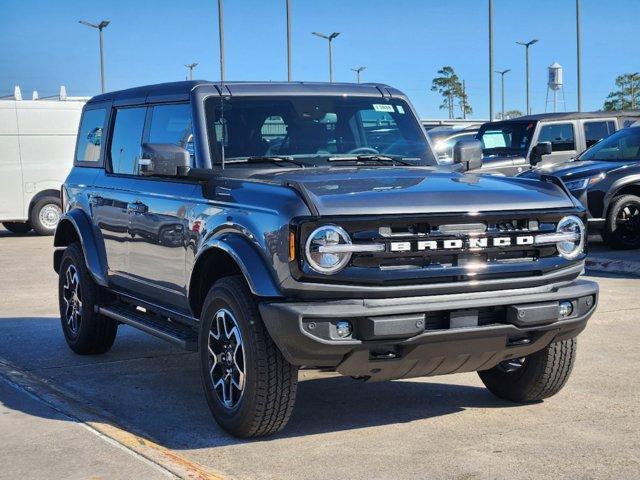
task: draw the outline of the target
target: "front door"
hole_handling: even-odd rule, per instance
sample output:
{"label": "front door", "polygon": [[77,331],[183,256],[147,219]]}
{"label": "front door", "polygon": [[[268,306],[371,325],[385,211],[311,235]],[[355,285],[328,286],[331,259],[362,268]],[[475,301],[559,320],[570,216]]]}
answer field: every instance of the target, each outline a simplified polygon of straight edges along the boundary
{"label": "front door", "polygon": [[577,156],[578,152],[575,123],[573,122],[556,122],[552,123],[542,123],[539,128],[538,138],[535,144],[543,142],[550,142],[552,146],[552,153],[548,155],[544,155],[537,166],[550,165],[566,161]]}

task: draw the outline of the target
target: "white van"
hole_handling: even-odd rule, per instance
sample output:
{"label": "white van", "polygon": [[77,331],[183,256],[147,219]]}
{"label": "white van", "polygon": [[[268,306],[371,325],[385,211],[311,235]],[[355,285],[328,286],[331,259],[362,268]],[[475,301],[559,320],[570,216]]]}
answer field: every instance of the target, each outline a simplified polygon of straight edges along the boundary
{"label": "white van", "polygon": [[0,221],[7,230],[16,233],[25,233],[33,229],[39,234],[48,235],[53,234],[61,214],[60,193],[61,186],[72,166],[77,132],[82,109],[86,101],[74,99],[66,100],[61,95],[60,100],[21,100],[20,94],[16,95],[10,99],[0,99]]}

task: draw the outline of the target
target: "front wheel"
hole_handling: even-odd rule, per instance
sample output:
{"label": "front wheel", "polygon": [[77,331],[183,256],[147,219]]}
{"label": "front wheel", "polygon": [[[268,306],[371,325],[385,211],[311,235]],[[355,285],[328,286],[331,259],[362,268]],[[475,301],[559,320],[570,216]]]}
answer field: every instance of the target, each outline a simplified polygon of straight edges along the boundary
{"label": "front wheel", "polygon": [[478,372],[481,380],[490,391],[498,397],[507,400],[524,403],[535,402],[553,396],[563,388],[569,377],[575,360],[576,348],[576,339],[570,339],[552,343],[542,350],[522,358],[509,360],[502,362],[492,369]]}
{"label": "front wheel", "polygon": [[615,249],[636,249],[640,248],[640,197],[633,195],[621,195],[614,198],[608,213],[603,237],[606,243],[611,247]]}
{"label": "front wheel", "polygon": [[286,361],[266,330],[260,317],[255,300],[242,277],[227,277],[216,282],[205,299],[200,320],[199,345],[201,374],[207,403],[217,423],[225,430],[235,436],[245,438],[269,435],[277,432],[285,426],[293,409],[297,386],[297,368]]}

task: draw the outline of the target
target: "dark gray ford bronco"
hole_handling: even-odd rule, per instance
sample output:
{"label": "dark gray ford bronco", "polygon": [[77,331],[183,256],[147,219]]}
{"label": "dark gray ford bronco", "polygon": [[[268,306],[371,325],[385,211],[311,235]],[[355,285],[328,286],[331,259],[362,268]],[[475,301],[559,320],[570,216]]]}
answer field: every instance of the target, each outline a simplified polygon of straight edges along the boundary
{"label": "dark gray ford bronco", "polygon": [[194,81],[143,87],[96,96],[86,104],[81,121],[74,167],[62,190],[64,214],[55,234],[54,268],[59,274],[59,298],[62,328],[70,349],[80,354],[99,354],[111,349],[119,325],[124,323],[198,353],[205,396],[215,419],[226,430],[242,438],[270,434],[284,428],[295,402],[298,368],[322,368],[367,381],[478,371],[483,382],[496,396],[518,402],[537,401],[559,392],[567,380],[575,357],[576,338],[597,306],[598,284],[578,279],[584,268],[585,211],[554,176],[535,180],[464,174],[480,157],[480,143],[474,140],[456,146],[454,172],[439,169],[412,106],[401,92],[384,85],[281,83],[215,83]]}

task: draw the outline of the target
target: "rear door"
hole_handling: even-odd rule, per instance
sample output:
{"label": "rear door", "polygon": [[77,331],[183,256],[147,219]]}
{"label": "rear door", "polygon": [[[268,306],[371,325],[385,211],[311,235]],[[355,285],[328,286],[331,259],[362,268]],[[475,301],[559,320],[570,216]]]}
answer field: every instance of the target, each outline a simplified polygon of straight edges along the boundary
{"label": "rear door", "polygon": [[582,121],[582,125],[585,144],[584,149],[590,148],[592,146],[602,139],[607,137],[616,131],[616,121],[613,117],[608,119],[588,120]]}
{"label": "rear door", "polygon": [[579,152],[576,122],[570,121],[565,121],[561,122],[545,122],[540,124],[536,142],[534,144],[545,142],[550,142],[552,146],[552,153],[548,155],[544,155],[541,161],[538,165],[544,165],[560,163],[570,159],[576,157]]}

